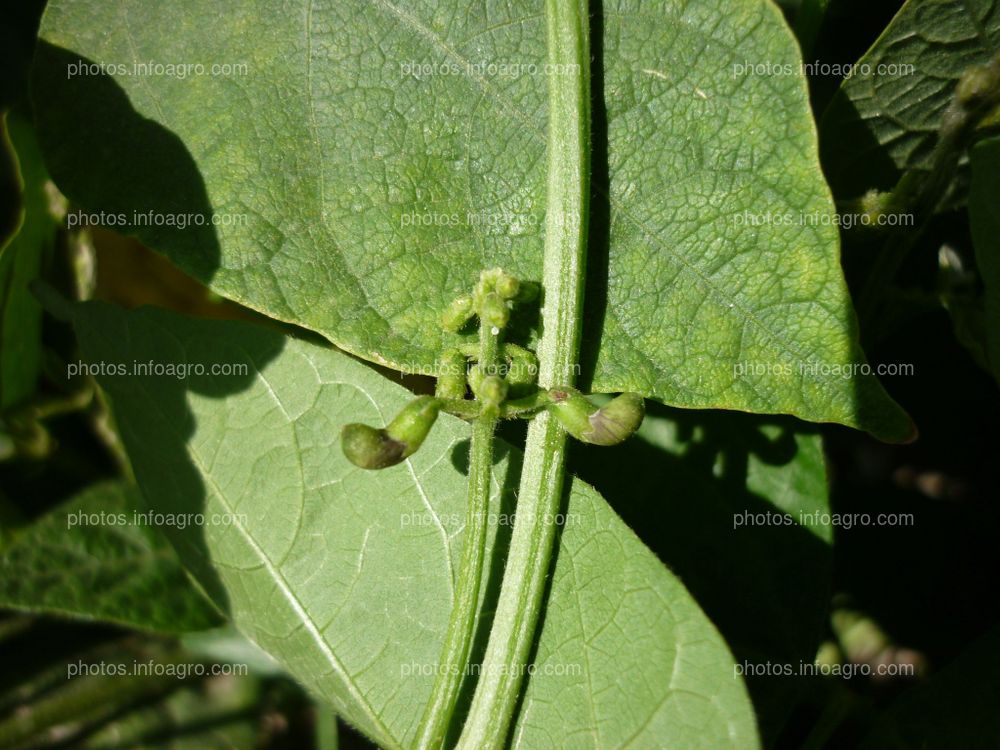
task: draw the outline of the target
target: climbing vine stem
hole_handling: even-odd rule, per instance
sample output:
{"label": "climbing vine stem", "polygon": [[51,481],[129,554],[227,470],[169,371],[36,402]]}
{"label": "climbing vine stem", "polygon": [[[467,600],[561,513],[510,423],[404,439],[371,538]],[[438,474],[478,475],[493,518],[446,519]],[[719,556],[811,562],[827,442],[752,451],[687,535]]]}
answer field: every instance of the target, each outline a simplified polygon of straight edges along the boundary
{"label": "climbing vine stem", "polygon": [[[585,271],[589,187],[590,87],[589,15],[586,0],[546,0],[549,99],[547,217],[543,272],[543,332],[539,347],[539,385],[548,389],[558,384],[572,386],[578,357]],[[556,530],[550,520],[556,517],[563,495],[566,433],[550,413],[542,411],[531,423],[528,432],[514,528],[497,608],[474,697],[457,747],[467,750],[484,750],[504,747],[538,623]]]}
{"label": "climbing vine stem", "polygon": [[[481,279],[475,298],[477,312],[480,318],[476,371],[470,380],[477,385],[478,411],[473,421],[470,455],[467,511],[462,554],[457,573],[454,600],[430,700],[427,705],[418,731],[417,746],[423,750],[437,750],[444,743],[467,667],[476,625],[486,545],[487,521],[491,488],[494,431],[500,414],[500,403],[488,398],[484,384],[488,378],[494,383],[498,382],[500,342],[505,322],[506,306],[498,312],[502,319],[497,319],[495,283],[497,279],[510,278],[495,272],[486,272]],[[460,381],[464,381],[464,361]]]}

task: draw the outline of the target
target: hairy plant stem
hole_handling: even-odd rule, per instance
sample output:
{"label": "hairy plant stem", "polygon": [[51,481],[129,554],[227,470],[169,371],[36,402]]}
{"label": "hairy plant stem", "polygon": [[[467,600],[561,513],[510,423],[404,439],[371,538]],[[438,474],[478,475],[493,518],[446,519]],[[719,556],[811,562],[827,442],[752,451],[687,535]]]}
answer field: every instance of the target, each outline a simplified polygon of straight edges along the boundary
{"label": "hairy plant stem", "polygon": [[[436,750],[444,745],[460,689],[466,672],[477,620],[479,597],[483,572],[493,457],[493,437],[498,418],[480,410],[473,423],[470,457],[467,512],[462,557],[459,564],[454,600],[431,696],[422,718],[417,737],[417,747],[423,750]],[[481,322],[478,364],[485,372],[495,372],[498,363],[500,331]]]}
{"label": "hairy plant stem", "polygon": [[[538,391],[522,398],[505,401],[500,408],[500,419],[525,418],[545,407],[551,400],[546,391]],[[441,409],[445,412],[464,419],[473,420],[479,417],[481,413],[481,404],[467,399],[443,399]]]}
{"label": "hairy plant stem", "polygon": [[[572,386],[578,357],[583,296],[589,190],[590,116],[590,85],[589,14],[586,0],[546,0],[549,79],[547,222],[543,271],[544,303],[542,313],[543,332],[539,347],[539,384],[544,390],[557,384]],[[529,426],[514,527],[496,613],[471,708],[457,747],[463,750],[487,750],[504,746],[535,637],[556,530],[551,522],[560,508],[563,493],[566,434],[550,414],[542,410]]]}

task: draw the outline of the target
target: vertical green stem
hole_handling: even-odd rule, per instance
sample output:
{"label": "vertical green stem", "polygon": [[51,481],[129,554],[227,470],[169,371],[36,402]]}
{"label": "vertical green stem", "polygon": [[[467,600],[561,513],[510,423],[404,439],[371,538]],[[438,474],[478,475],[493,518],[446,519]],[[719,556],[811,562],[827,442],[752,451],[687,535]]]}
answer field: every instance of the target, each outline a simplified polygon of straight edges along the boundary
{"label": "vertical green stem", "polygon": [[[543,334],[539,346],[539,384],[544,388],[572,384],[577,367],[583,298],[589,188],[590,119],[589,18],[586,0],[546,0],[549,93],[547,219],[543,275]],[[562,501],[566,435],[547,412],[540,412],[529,427],[515,523],[497,609],[474,698],[458,747],[464,750],[487,750],[504,746],[536,632],[555,535],[553,522]]]}
{"label": "vertical green stem", "polygon": [[[493,436],[497,421],[495,417],[481,415],[474,420],[471,440],[467,512],[462,558],[459,565],[454,602],[437,669],[435,682],[418,731],[416,746],[422,750],[438,750],[444,743],[467,666],[477,620],[479,595],[483,569],[493,460]],[[499,359],[499,331],[495,333],[488,325],[480,324],[479,366],[487,373],[495,374]]]}
{"label": "vertical green stem", "polygon": [[336,714],[324,704],[318,702],[315,707],[316,715],[315,731],[316,739],[316,750],[338,750],[339,744],[339,734]]}

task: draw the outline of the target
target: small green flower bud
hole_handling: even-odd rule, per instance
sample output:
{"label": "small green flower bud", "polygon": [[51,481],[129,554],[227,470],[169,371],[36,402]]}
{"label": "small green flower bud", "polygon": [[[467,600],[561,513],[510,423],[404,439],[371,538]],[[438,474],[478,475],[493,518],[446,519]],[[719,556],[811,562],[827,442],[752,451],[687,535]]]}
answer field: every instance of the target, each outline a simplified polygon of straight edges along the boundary
{"label": "small green flower bud", "polygon": [[468,370],[468,383],[473,393],[478,396],[482,387],[482,383],[485,378],[485,374],[482,369],[477,364]]}
{"label": "small green flower bud", "polygon": [[600,409],[587,399],[577,390],[569,387],[559,387],[549,390],[549,397],[551,402],[548,408],[562,424],[566,431],[578,439],[584,440],[582,435],[591,429],[590,416]]}
{"label": "small green flower bud", "polygon": [[441,402],[436,398],[429,396],[420,396],[409,403],[386,428],[386,432],[389,437],[406,445],[403,458],[408,457],[418,450],[438,417]]}
{"label": "small green flower bud", "polygon": [[573,388],[556,388],[549,391],[551,402],[548,407],[568,432],[582,442],[604,446],[616,445],[629,437],[638,427],[644,416],[644,401],[640,395],[632,393],[623,393],[604,406],[599,408]]}
{"label": "small green flower bud", "polygon": [[862,226],[876,227],[880,225],[881,217],[891,212],[893,205],[893,194],[889,192],[882,192],[872,188],[864,194],[859,202],[860,214],[865,218],[861,218]]}
{"label": "small green flower bud", "polygon": [[509,321],[510,315],[510,309],[507,303],[500,295],[495,292],[491,292],[484,295],[481,300],[479,313],[482,324],[488,326],[495,327],[501,329],[505,327]]}
{"label": "small green flower bud", "polygon": [[421,396],[409,403],[385,429],[379,430],[363,424],[354,423],[346,425],[342,431],[342,448],[347,458],[358,467],[366,469],[381,469],[396,465],[419,449],[437,418],[440,408],[440,400],[429,396]]}
{"label": "small green flower bud", "polygon": [[506,398],[508,391],[508,385],[506,381],[498,376],[494,375],[487,375],[481,379],[476,396],[481,401],[485,415],[496,417],[499,415],[499,408]]}
{"label": "small green flower bud", "polygon": [[538,361],[536,356],[528,350],[516,345],[507,343],[503,347],[503,353],[509,364],[506,379],[513,393],[517,395],[533,390],[532,386],[537,382],[538,370]]}
{"label": "small green flower bud", "polygon": [[502,298],[521,302],[533,300],[538,295],[539,285],[535,282],[524,282],[500,268],[494,268],[482,272],[476,290],[476,296],[482,296],[492,291],[497,292]]}
{"label": "small green flower bud", "polygon": [[467,358],[459,349],[450,349],[445,352],[440,361],[440,368],[436,386],[436,394],[438,398],[458,400],[465,398],[467,381]]}
{"label": "small green flower bud", "polygon": [[476,302],[477,307],[481,305],[482,299],[488,294],[495,291],[497,275],[503,272],[499,267],[487,270],[483,270],[480,274],[480,278],[473,290],[473,297]]}
{"label": "small green flower bud", "polygon": [[495,281],[495,288],[497,293],[503,298],[509,300],[513,299],[517,297],[520,289],[520,281],[516,278],[502,271]]}
{"label": "small green flower bud", "polygon": [[473,299],[471,295],[462,295],[451,302],[445,311],[442,316],[442,325],[445,330],[451,332],[457,332],[465,325],[472,316],[474,311]]}
{"label": "small green flower bud", "polygon": [[502,277],[505,273],[502,268],[498,267],[483,270],[480,274],[479,289],[484,292],[495,291],[497,280]]}

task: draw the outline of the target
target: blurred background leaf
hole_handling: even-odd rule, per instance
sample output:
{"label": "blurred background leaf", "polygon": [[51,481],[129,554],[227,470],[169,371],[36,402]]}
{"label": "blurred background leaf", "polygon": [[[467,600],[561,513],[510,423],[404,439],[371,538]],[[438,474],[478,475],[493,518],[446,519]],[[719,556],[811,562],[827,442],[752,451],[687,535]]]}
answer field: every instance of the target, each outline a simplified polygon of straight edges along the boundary
{"label": "blurred background leaf", "polygon": [[0,606],[38,613],[46,612],[122,624],[144,630],[175,633],[203,629],[224,621],[219,613],[188,578],[175,553],[150,516],[144,521],[136,488],[121,482],[97,484],[19,532],[0,552]]}
{"label": "blurred background leaf", "polygon": [[827,178],[838,198],[855,198],[871,188],[890,190],[905,171],[929,169],[942,120],[960,75],[972,66],[986,64],[1000,49],[1000,13],[996,0],[967,0],[958,3],[945,0],[908,0],[879,38],[858,62],[855,74],[845,80],[820,120],[822,161]]}

